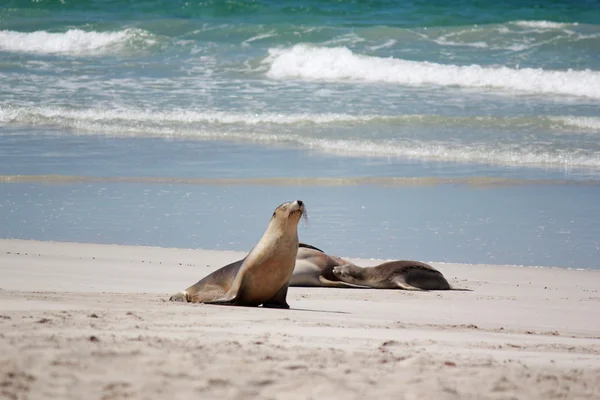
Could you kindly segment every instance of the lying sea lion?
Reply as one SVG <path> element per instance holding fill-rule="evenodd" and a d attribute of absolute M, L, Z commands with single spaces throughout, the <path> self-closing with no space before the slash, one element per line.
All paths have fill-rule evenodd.
<path fill-rule="evenodd" d="M 370 288 L 416 290 L 464 290 L 462 289 L 453 289 L 441 272 L 429 265 L 418 261 L 403 260 L 386 262 L 377 266 L 363 268 L 341 258 L 329 255 L 315 247 L 301 244 L 297 254 L 295 270 L 290 281 L 290 286 L 350 287 L 361 288 Z"/>
<path fill-rule="evenodd" d="M 242 306 L 259 306 L 275 308 L 289 308 L 286 299 L 289 282 L 293 272 L 299 243 L 298 239 L 297 226 L 301 217 L 305 215 L 305 207 L 302 201 L 298 201 L 284 203 L 276 208 L 265 232 L 259 242 L 244 259 L 234 262 L 215 271 L 184 291 L 171 296 L 170 301 L 184 301 L 196 303 L 223 304 Z"/>
<path fill-rule="evenodd" d="M 381 289 L 393 289 L 397 288 L 407 290 L 451 290 L 452 288 L 441 272 L 429 265 L 421 262 L 408 260 L 401 260 L 388 262 L 372 267 L 360 267 L 352 264 L 348 264 L 334 267 L 332 271 L 334 276 L 347 283 Z"/>

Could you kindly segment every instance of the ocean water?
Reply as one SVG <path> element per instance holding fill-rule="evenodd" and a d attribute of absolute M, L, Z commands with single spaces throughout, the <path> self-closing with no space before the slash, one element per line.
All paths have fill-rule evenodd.
<path fill-rule="evenodd" d="M 0 237 L 239 250 L 249 250 L 263 231 L 275 205 L 297 198 L 306 201 L 311 223 L 300 227 L 301 239 L 337 255 L 386 258 L 409 258 L 427 261 L 600 268 L 600 1 L 315 1 L 241 1 L 10 0 L 0 5 Z"/>

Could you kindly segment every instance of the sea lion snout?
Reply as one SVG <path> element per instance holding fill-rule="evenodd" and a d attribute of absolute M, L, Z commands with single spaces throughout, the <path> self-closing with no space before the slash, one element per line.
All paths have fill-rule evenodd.
<path fill-rule="evenodd" d="M 287 203 L 284 207 L 284 209 L 287 208 L 288 216 L 292 216 L 292 215 L 296 216 L 299 215 L 302 217 L 307 218 L 306 210 L 305 207 L 304 202 L 300 200 L 298 200 L 291 202 Z"/>
<path fill-rule="evenodd" d="M 291 204 L 291 211 L 299 211 L 304 212 L 305 208 L 303 201 L 299 200 L 297 200 L 292 203 Z"/>
<path fill-rule="evenodd" d="M 344 265 L 345 266 L 337 266 L 333 267 L 333 274 L 337 276 L 348 276 L 349 274 L 348 268 Z"/>

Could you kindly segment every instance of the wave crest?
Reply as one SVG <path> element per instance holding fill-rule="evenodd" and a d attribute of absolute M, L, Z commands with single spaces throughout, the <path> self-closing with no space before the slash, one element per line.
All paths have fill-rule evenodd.
<path fill-rule="evenodd" d="M 129 28 L 121 31 L 107 32 L 84 31 L 79 29 L 71 29 L 62 33 L 56 33 L 44 31 L 26 32 L 20 32 L 4 30 L 0 32 L 0 51 L 42 54 L 102 54 L 113 51 L 120 51 L 129 44 L 140 40 L 147 45 L 152 45 L 157 42 L 150 33 L 141 29 Z"/>
<path fill-rule="evenodd" d="M 347 47 L 313 47 L 305 45 L 296 45 L 290 48 L 270 49 L 264 63 L 270 64 L 267 74 L 270 78 L 279 79 L 295 78 L 319 80 L 377 82 L 385 82 L 411 86 L 426 85 L 454 86 L 470 88 L 489 88 L 537 94 L 556 94 L 600 98 L 600 72 L 588 70 L 578 71 L 574 70 L 560 71 L 528 68 L 516 69 L 505 67 L 483 67 L 479 65 L 462 66 L 403 60 L 403 59 L 375 57 L 355 54 Z"/>

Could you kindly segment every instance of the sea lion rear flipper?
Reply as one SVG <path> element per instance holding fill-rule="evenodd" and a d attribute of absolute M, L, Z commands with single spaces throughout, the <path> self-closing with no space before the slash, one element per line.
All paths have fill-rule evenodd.
<path fill-rule="evenodd" d="M 263 303 L 263 307 L 268 308 L 275 308 L 288 309 L 291 307 L 287 303 L 286 298 L 289 284 L 287 282 L 272 298 Z"/>
<path fill-rule="evenodd" d="M 399 288 L 405 290 L 420 291 L 425 290 L 408 284 L 407 282 L 406 284 L 405 278 L 402 276 L 396 275 L 389 280 Z"/>
<path fill-rule="evenodd" d="M 336 281 L 330 280 L 322 276 L 319 276 L 319 281 L 323 287 L 345 288 L 370 288 L 367 286 L 359 285 L 345 282 L 343 281 Z"/>
<path fill-rule="evenodd" d="M 473 291 L 473 289 L 463 288 L 462 288 L 451 286 L 449 290 L 456 291 Z"/>

